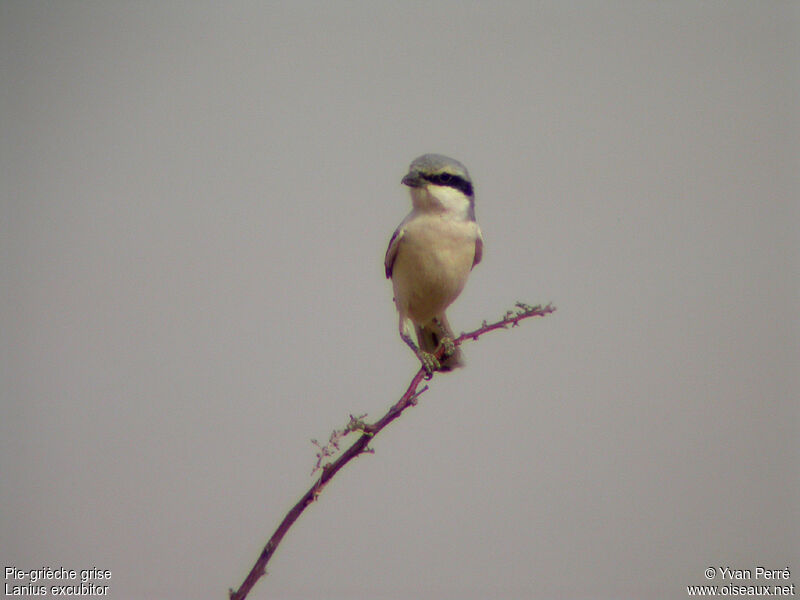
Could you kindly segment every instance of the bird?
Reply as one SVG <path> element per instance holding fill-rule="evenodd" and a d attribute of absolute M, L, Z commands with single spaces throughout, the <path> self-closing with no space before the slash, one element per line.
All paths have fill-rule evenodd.
<path fill-rule="evenodd" d="M 475 218 L 475 199 L 472 181 L 466 168 L 461 162 L 440 154 L 425 154 L 413 160 L 401 183 L 409 187 L 412 209 L 396 229 L 389 242 L 384 261 L 386 277 L 392 280 L 394 300 L 399 316 L 399 336 L 412 349 L 429 377 L 436 371 L 449 371 L 464 366 L 463 352 L 453 342 L 455 336 L 444 312 L 461 293 L 473 268 L 481 261 L 483 254 L 483 237 Z M 434 355 L 440 343 L 445 349 L 441 361 Z M 416 332 L 416 343 L 411 333 Z"/>

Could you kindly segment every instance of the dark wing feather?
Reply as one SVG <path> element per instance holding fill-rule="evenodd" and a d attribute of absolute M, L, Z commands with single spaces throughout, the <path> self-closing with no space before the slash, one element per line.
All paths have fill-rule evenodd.
<path fill-rule="evenodd" d="M 479 230 L 476 240 L 475 245 L 475 251 L 473 263 L 472 268 L 478 264 L 479 264 L 482 259 L 483 251 L 483 240 L 481 234 Z"/>
<path fill-rule="evenodd" d="M 384 262 L 386 277 L 391 279 L 393 266 L 397 253 L 400 242 L 404 234 L 404 230 L 401 226 L 396 229 L 392 236 L 387 249 Z"/>

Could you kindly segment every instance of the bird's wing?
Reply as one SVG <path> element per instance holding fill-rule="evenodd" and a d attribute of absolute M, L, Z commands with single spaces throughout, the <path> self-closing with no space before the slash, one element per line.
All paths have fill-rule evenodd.
<path fill-rule="evenodd" d="M 386 252 L 384 261 L 386 277 L 391 279 L 394 262 L 397 254 L 399 245 L 404 235 L 405 231 L 402 223 L 394 232 L 390 241 Z"/>
<path fill-rule="evenodd" d="M 482 234 L 480 228 L 478 228 L 477 237 L 476 236 L 474 258 L 472 268 L 481 262 L 483 253 L 483 241 Z"/>

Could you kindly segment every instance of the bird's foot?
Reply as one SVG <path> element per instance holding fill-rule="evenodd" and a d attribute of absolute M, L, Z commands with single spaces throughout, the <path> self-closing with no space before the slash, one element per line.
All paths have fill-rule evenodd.
<path fill-rule="evenodd" d="M 444 356 L 452 356 L 455 352 L 455 344 L 453 339 L 449 337 L 442 337 L 440 341 L 441 346 L 444 348 Z"/>
<path fill-rule="evenodd" d="M 441 368 L 441 364 L 434 354 L 420 350 L 418 350 L 417 355 L 422 365 L 426 372 L 428 380 L 433 376 L 433 372 Z"/>

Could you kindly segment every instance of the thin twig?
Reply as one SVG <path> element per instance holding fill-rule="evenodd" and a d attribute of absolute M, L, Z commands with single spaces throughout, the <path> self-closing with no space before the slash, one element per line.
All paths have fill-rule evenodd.
<path fill-rule="evenodd" d="M 229 590 L 230 600 L 244 600 L 257 581 L 266 574 L 266 566 L 286 533 L 306 508 L 318 498 L 326 484 L 332 479 L 337 472 L 355 457 L 372 451 L 368 444 L 382 430 L 408 408 L 417 404 L 418 398 L 428 389 L 427 385 L 418 389 L 424 379 L 430 379 L 424 368 L 420 368 L 399 400 L 376 423 L 368 424 L 362 421 L 364 415 L 357 417 L 350 416 L 350 421 L 344 429 L 334 431 L 329 442 L 336 450 L 341 438 L 353 431 L 363 432 L 352 445 L 348 448 L 333 462 L 321 465 L 323 459 L 330 454 L 326 448 L 315 442 L 320 449 L 315 471 L 321 467 L 322 473 L 311 487 L 286 515 L 269 540 L 242 584 L 237 590 Z M 462 333 L 454 342 L 457 346 L 466 341 L 476 340 L 482 335 L 493 330 L 517 326 L 520 320 L 536 316 L 543 317 L 555 311 L 555 307 L 549 304 L 545 306 L 531 306 L 518 302 L 515 310 L 509 311 L 498 321 L 489 325 L 485 320 L 480 328 L 467 333 Z M 436 353 L 438 359 L 443 356 L 444 348 L 440 347 Z"/>

